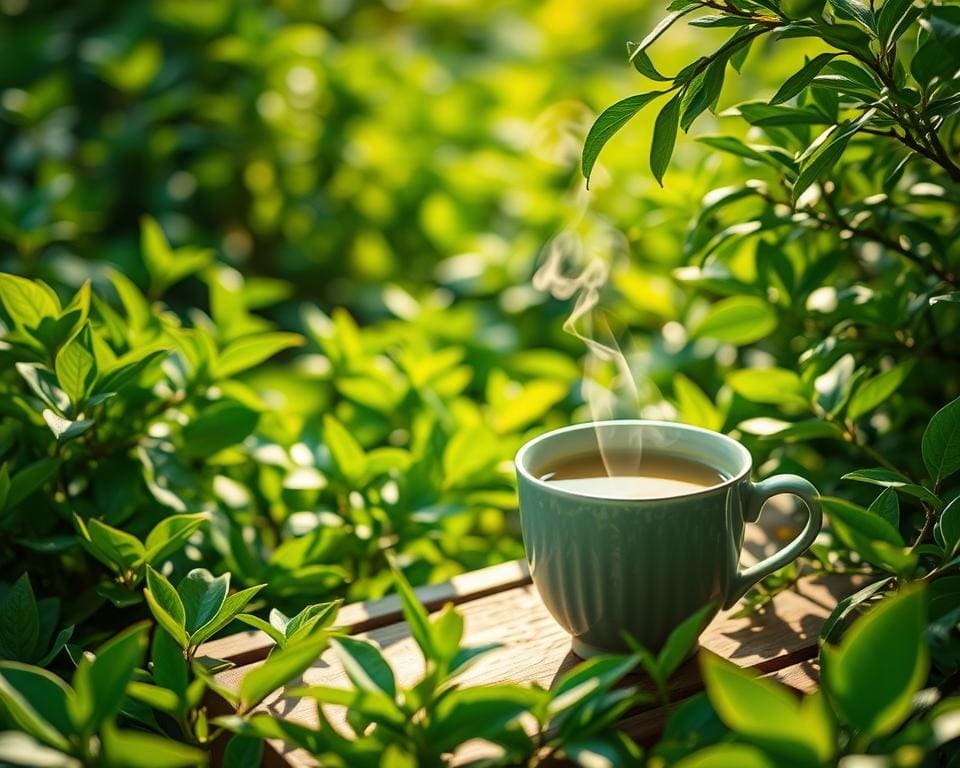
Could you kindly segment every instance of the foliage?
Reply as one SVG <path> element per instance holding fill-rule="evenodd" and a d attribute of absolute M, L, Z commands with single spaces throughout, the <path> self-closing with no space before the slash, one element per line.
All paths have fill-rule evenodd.
<path fill-rule="evenodd" d="M 607 103 L 626 85 L 609 42 L 635 23 L 635 3 L 322 3 L 84 4 L 71 10 L 10 0 L 0 28 L 0 342 L 0 759 L 16 765 L 197 765 L 229 728 L 228 760 L 256 765 L 266 735 L 305 747 L 332 765 L 435 765 L 478 736 L 500 747 L 505 762 L 535 764 L 554 757 L 590 765 L 827 765 L 864 758 L 894 766 L 956 761 L 960 538 L 958 325 L 957 8 L 949 4 L 846 0 L 678 0 L 628 56 L 636 72 L 657 85 L 602 112 L 590 132 L 588 103 Z M 509 459 L 529 434 L 589 416 L 578 387 L 582 349 L 561 331 L 569 308 L 526 285 L 542 242 L 561 228 L 592 246 L 610 228 L 622 229 L 631 258 L 612 257 L 602 303 L 633 336 L 644 413 L 728 431 L 750 447 L 760 474 L 793 470 L 821 487 L 831 524 L 805 561 L 771 576 L 743 608 L 756 611 L 799 578 L 835 572 L 865 575 L 865 588 L 840 603 L 822 633 L 823 692 L 798 702 L 777 685 L 704 658 L 707 693 L 677 705 L 661 739 L 643 754 L 613 723 L 643 696 L 616 683 L 638 666 L 652 678 L 661 703 L 702 622 L 692 616 L 660 651 L 586 662 L 550 691 L 525 686 L 467 687 L 456 676 L 486 649 L 462 647 L 462 621 L 453 607 L 427 618 L 407 587 L 522 555 Z M 401 686 L 377 647 L 333 631 L 338 601 L 382 596 L 396 581 L 425 663 L 421 679 Z M 236 693 L 219 686 L 204 641 L 246 625 L 263 630 L 278 646 Z M 256 712 L 263 699 L 288 682 L 288 694 L 351 707 L 346 731 L 298 728 Z M 318 689 L 295 681 L 329 643 L 349 673 L 352 690 Z M 211 689 L 239 711 L 214 723 L 205 696 Z M 570 191 L 579 145 L 591 192 Z M 632 170 L 638 144 L 649 152 L 650 172 Z M 695 144 L 682 140 L 695 121 L 711 127 Z M 387 568 L 392 549 L 404 573 Z"/>

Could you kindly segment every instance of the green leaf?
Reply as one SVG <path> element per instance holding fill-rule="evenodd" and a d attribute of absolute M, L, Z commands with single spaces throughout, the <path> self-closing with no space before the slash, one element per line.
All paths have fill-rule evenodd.
<path fill-rule="evenodd" d="M 81 658 L 73 679 L 76 698 L 69 701 L 69 709 L 75 728 L 82 733 L 91 733 L 97 730 L 103 722 L 114 715 L 120 708 L 125 690 L 137 667 L 141 662 L 147 646 L 149 623 L 145 622 L 130 627 L 101 646 L 93 656 L 85 655 Z"/>
<path fill-rule="evenodd" d="M 857 420 L 888 400 L 895 393 L 910 374 L 914 366 L 914 361 L 908 361 L 895 366 L 860 385 L 853 394 L 847 408 L 847 414 L 850 419 Z"/>
<path fill-rule="evenodd" d="M 927 488 L 910 482 L 908 478 L 896 472 L 880 468 L 858 470 L 843 475 L 842 479 L 852 480 L 894 489 L 898 491 L 926 502 L 939 509 L 942 505 L 941 500 Z"/>
<path fill-rule="evenodd" d="M 697 640 L 706 627 L 707 623 L 716 613 L 719 606 L 714 603 L 710 603 L 686 619 L 670 633 L 657 658 L 657 666 L 662 680 L 667 680 L 696 647 Z"/>
<path fill-rule="evenodd" d="M 262 765 L 264 744 L 262 739 L 250 736 L 236 735 L 230 739 L 224 751 L 223 765 L 232 768 L 258 768 Z"/>
<path fill-rule="evenodd" d="M 44 484 L 55 475 L 61 464 L 61 460 L 57 458 L 43 458 L 25 467 L 16 473 L 10 480 L 6 506 L 9 509 L 14 507 L 35 492 L 41 489 Z"/>
<path fill-rule="evenodd" d="M 732 372 L 727 377 L 727 382 L 735 392 L 750 401 L 762 403 L 808 405 L 809 398 L 799 376 L 791 370 L 776 368 L 747 368 Z"/>
<path fill-rule="evenodd" d="M 6 508 L 6 506 L 11 486 L 8 465 L 3 463 L 0 467 L 0 513 Z"/>
<path fill-rule="evenodd" d="M 86 530 L 94 547 L 108 558 L 108 565 L 112 564 L 115 570 L 122 572 L 132 568 L 143 560 L 144 548 L 141 542 L 134 536 L 121 530 L 112 527 L 95 518 L 86 522 Z"/>
<path fill-rule="evenodd" d="M 188 634 L 192 633 L 216 616 L 223 604 L 229 589 L 230 572 L 215 578 L 207 569 L 197 568 L 190 571 L 178 584 L 177 591 L 182 601 L 185 612 L 185 624 Z"/>
<path fill-rule="evenodd" d="M 282 631 L 278 629 L 267 621 L 258 616 L 251 614 L 240 613 L 236 617 L 237 620 L 257 629 L 265 633 L 272 639 L 274 643 L 281 647 L 286 646 L 286 637 Z"/>
<path fill-rule="evenodd" d="M 543 697 L 537 691 L 510 684 L 500 684 L 469 687 L 455 690 L 444 696 L 435 707 L 428 731 L 429 744 L 438 751 L 452 751 L 460 744 L 473 738 L 478 738 L 496 742 L 507 735 L 505 731 L 521 714 L 539 703 Z"/>
<path fill-rule="evenodd" d="M 333 416 L 326 414 L 323 419 L 324 427 L 324 441 L 329 449 L 335 465 L 344 478 L 352 482 L 357 482 L 366 473 L 367 459 L 362 447 L 348 430 Z"/>
<path fill-rule="evenodd" d="M 226 597 L 216 616 L 205 624 L 190 637 L 190 644 L 197 645 L 203 643 L 232 621 L 266 585 L 262 584 L 241 590 Z"/>
<path fill-rule="evenodd" d="M 957 398 L 942 408 L 932 417 L 922 437 L 922 454 L 925 465 L 936 486 L 960 468 L 960 398 Z"/>
<path fill-rule="evenodd" d="M 39 651 L 37 647 L 40 629 L 40 616 L 28 574 L 24 572 L 6 593 L 0 612 L 0 658 L 18 661 L 34 661 Z"/>
<path fill-rule="evenodd" d="M 691 329 L 691 335 L 695 338 L 712 338 L 740 346 L 758 341 L 773 332 L 777 326 L 777 316 L 767 301 L 756 297 L 744 296 L 735 296 L 714 303 L 703 318 Z"/>
<path fill-rule="evenodd" d="M 331 602 L 309 605 L 285 623 L 283 631 L 288 641 L 295 641 L 319 629 L 325 628 L 331 625 L 335 619 L 342 603 L 341 599 Z"/>
<path fill-rule="evenodd" d="M 786 443 L 792 443 L 815 439 L 831 439 L 838 440 L 843 439 L 844 434 L 840 426 L 833 422 L 829 422 L 818 419 L 811 419 L 790 424 L 772 433 L 760 435 L 763 440 L 775 440 Z"/>
<path fill-rule="evenodd" d="M 301 346 L 305 343 L 304 338 L 297 333 L 275 332 L 242 337 L 228 344 L 219 354 L 214 369 L 214 376 L 219 379 L 231 377 L 261 363 L 281 351 L 289 348 Z"/>
<path fill-rule="evenodd" d="M 44 284 L 11 274 L 0 273 L 0 299 L 17 328 L 35 329 L 40 326 L 44 319 L 58 317 L 61 309 L 55 293 Z"/>
<path fill-rule="evenodd" d="M 669 82 L 673 79 L 664 75 L 659 72 L 646 52 L 638 47 L 636 43 L 627 42 L 628 59 L 637 71 L 648 78 L 658 82 Z"/>
<path fill-rule="evenodd" d="M 817 745 L 811 741 L 811 735 L 801 717 L 799 703 L 785 687 L 773 681 L 765 679 L 707 652 L 702 656 L 701 667 L 708 697 L 721 720 L 730 728 L 742 737 L 792 765 L 819 765 Z"/>
<path fill-rule="evenodd" d="M 869 6 L 862 4 L 857 0 L 829 0 L 831 5 L 837 12 L 840 18 L 853 19 L 869 30 L 876 31 L 876 23 L 873 12 Z"/>
<path fill-rule="evenodd" d="M 863 604 L 879 593 L 895 580 L 893 576 L 887 576 L 868 585 L 839 601 L 821 628 L 820 639 L 821 643 L 832 641 L 848 617 Z"/>
<path fill-rule="evenodd" d="M 392 552 L 388 552 L 388 558 L 394 577 L 394 582 L 401 601 L 402 610 L 404 617 L 411 629 L 411 633 L 421 650 L 426 660 L 434 659 L 436 654 L 433 644 L 431 629 L 426 611 L 417 598 L 398 564 Z"/>
<path fill-rule="evenodd" d="M 127 687 L 126 695 L 152 708 L 177 716 L 180 710 L 180 698 L 176 693 L 166 688 L 138 681 L 131 681 Z"/>
<path fill-rule="evenodd" d="M 899 529 L 900 514 L 898 497 L 896 491 L 891 488 L 887 488 L 869 505 L 868 511 L 873 512 L 890 524 L 895 529 Z"/>
<path fill-rule="evenodd" d="M 188 646 L 188 638 L 186 630 L 186 615 L 184 606 L 177 592 L 167 579 L 151 567 L 147 565 L 147 587 L 144 591 L 144 596 L 155 619 L 183 649 Z"/>
<path fill-rule="evenodd" d="M 240 711 L 244 713 L 249 711 L 273 692 L 285 684 L 299 677 L 319 656 L 327 642 L 325 637 L 308 639 L 296 645 L 276 651 L 260 666 L 247 673 L 240 686 Z"/>
<path fill-rule="evenodd" d="M 446 603 L 438 615 L 431 621 L 430 630 L 433 646 L 438 660 L 448 663 L 455 659 L 459 652 L 464 629 L 464 622 L 463 617 L 457 610 L 453 603 Z"/>
<path fill-rule="evenodd" d="M 94 425 L 95 421 L 87 419 L 79 420 L 74 421 L 60 416 L 50 409 L 44 409 L 41 414 L 44 420 L 58 442 L 64 442 L 83 434 Z"/>
<path fill-rule="evenodd" d="M 102 735 L 104 753 L 110 765 L 126 768 L 185 768 L 206 764 L 208 756 L 203 750 L 154 734 L 141 731 L 119 730 L 112 726 L 105 729 Z"/>
<path fill-rule="evenodd" d="M 167 288 L 189 275 L 197 272 L 208 266 L 214 258 L 213 250 L 188 247 L 180 248 L 173 252 L 160 226 L 153 217 L 145 216 L 141 218 L 141 253 L 151 278 L 152 294 L 158 296 Z"/>
<path fill-rule="evenodd" d="M 793 187 L 792 195 L 794 205 L 805 190 L 836 164 L 845 151 L 847 145 L 856 133 L 870 121 L 876 112 L 876 108 L 871 108 L 854 121 L 842 127 L 838 126 L 829 133 L 825 132 L 803 153 L 799 173 Z"/>
<path fill-rule="evenodd" d="M 331 643 L 337 652 L 345 672 L 356 688 L 369 692 L 385 693 L 391 700 L 396 698 L 396 684 L 393 671 L 378 647 L 371 642 L 345 636 L 333 639 Z"/>
<path fill-rule="evenodd" d="M 929 653 L 923 638 L 926 621 L 925 594 L 921 588 L 904 588 L 899 594 L 885 599 L 853 625 L 838 648 L 824 646 L 821 651 L 822 682 L 832 705 L 844 723 L 868 738 L 873 738 L 893 732 L 911 712 L 913 695 L 925 684 L 929 662 Z"/>
<path fill-rule="evenodd" d="M 202 513 L 188 514 L 173 515 L 162 520 L 149 533 L 144 543 L 145 550 L 144 561 L 152 564 L 162 560 L 182 548 L 193 534 L 207 519 L 206 515 Z"/>
<path fill-rule="evenodd" d="M 143 349 L 138 349 L 124 355 L 104 370 L 94 390 L 101 393 L 112 392 L 121 392 L 128 387 L 138 382 L 141 376 L 154 362 L 166 357 L 170 351 L 167 347 L 150 346 Z"/>
<path fill-rule="evenodd" d="M 650 170 L 662 188 L 663 176 L 668 166 L 674 149 L 679 122 L 682 92 L 675 95 L 664 107 L 656 118 L 650 152 Z"/>
<path fill-rule="evenodd" d="M 717 431 L 723 426 L 724 417 L 707 395 L 693 382 L 681 374 L 676 374 L 673 379 L 673 383 L 680 419 L 684 423 Z"/>
<path fill-rule="evenodd" d="M 82 763 L 64 752 L 46 746 L 29 735 L 25 733 L 13 731 L 0 732 L 0 762 L 16 765 L 28 766 L 32 768 L 82 768 Z"/>
<path fill-rule="evenodd" d="M 88 324 L 59 350 L 55 362 L 55 372 L 60 386 L 67 394 L 75 407 L 79 407 L 94 384 L 97 375 L 96 362 L 92 349 L 90 325 Z"/>
<path fill-rule="evenodd" d="M 913 0 L 885 0 L 876 18 L 876 26 L 879 37 L 885 48 L 898 39 L 906 30 L 915 19 L 920 10 L 913 7 Z"/>
<path fill-rule="evenodd" d="M 807 61 L 801 69 L 785 81 L 768 104 L 773 105 L 782 104 L 800 93 L 820 72 L 830 61 L 839 54 L 833 53 L 822 53 Z"/>
<path fill-rule="evenodd" d="M 603 147 L 617 131 L 621 128 L 643 107 L 658 96 L 663 95 L 667 91 L 655 91 L 629 97 L 610 106 L 601 113 L 590 129 L 584 143 L 581 162 L 582 172 L 589 186 L 590 177 L 598 156 Z"/>
<path fill-rule="evenodd" d="M 241 442 L 253 432 L 259 422 L 260 414 L 237 401 L 224 399 L 203 408 L 182 430 L 183 445 L 181 449 L 187 457 L 207 457 Z"/>
<path fill-rule="evenodd" d="M 0 662 L 0 699 L 6 718 L 22 730 L 46 744 L 57 749 L 70 750 L 70 745 L 65 735 L 71 728 L 67 711 L 67 703 L 73 692 L 55 675 L 39 668 L 13 662 Z"/>
<path fill-rule="evenodd" d="M 444 487 L 454 488 L 460 485 L 470 486 L 470 481 L 484 477 L 502 456 L 501 447 L 495 435 L 486 425 L 481 424 L 473 427 L 460 429 L 456 431 L 446 445 L 443 455 Z"/>
<path fill-rule="evenodd" d="M 674 764 L 674 768 L 731 768 L 735 766 L 739 768 L 778 768 L 779 764 L 768 757 L 760 750 L 749 745 L 724 743 L 709 746 L 683 758 Z"/>
<path fill-rule="evenodd" d="M 186 694 L 189 679 L 187 663 L 184 654 L 183 649 L 169 633 L 164 631 L 155 631 L 153 635 L 151 654 L 153 679 L 156 684 L 174 692 L 181 699 Z"/>
<path fill-rule="evenodd" d="M 960 497 L 952 500 L 944 509 L 936 525 L 937 539 L 942 541 L 947 559 L 952 556 L 960 546 Z"/>

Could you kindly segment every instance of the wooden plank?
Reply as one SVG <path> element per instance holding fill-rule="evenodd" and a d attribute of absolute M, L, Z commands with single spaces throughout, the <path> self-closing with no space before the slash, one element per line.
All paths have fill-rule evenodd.
<path fill-rule="evenodd" d="M 415 589 L 418 598 L 430 610 L 438 609 L 448 602 L 459 604 L 469 600 L 530 583 L 530 576 L 526 561 L 518 560 L 503 563 L 459 575 L 444 583 L 421 586 Z M 228 660 L 239 666 L 264 659 L 273 646 L 273 641 L 264 633 L 258 630 L 249 630 L 205 643 L 199 648 L 199 655 Z M 345 628 L 352 634 L 363 632 L 402 620 L 399 598 L 393 594 L 378 600 L 346 605 L 339 611 L 336 626 Z"/>

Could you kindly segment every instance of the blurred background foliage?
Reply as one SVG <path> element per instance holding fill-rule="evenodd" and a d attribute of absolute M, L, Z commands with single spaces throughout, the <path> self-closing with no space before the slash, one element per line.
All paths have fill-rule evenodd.
<path fill-rule="evenodd" d="M 790 286 L 764 266 L 756 239 L 727 238 L 719 267 L 694 256 L 732 221 L 716 195 L 768 170 L 691 141 L 680 141 L 663 190 L 637 159 L 651 141 L 653 115 L 633 121 L 607 146 L 587 192 L 577 168 L 584 137 L 598 110 L 638 88 L 623 45 L 652 27 L 662 9 L 626 0 L 524 2 L 435 0 L 413 2 L 164 0 L 119 4 L 3 0 L 0 38 L 0 270 L 47 281 L 66 299 L 90 277 L 101 312 L 123 305 L 110 269 L 118 269 L 145 295 L 160 324 L 194 328 L 222 352 L 229 342 L 282 329 L 303 334 L 302 350 L 283 342 L 231 376 L 246 406 L 259 414 L 226 455 L 196 449 L 185 475 L 171 462 L 167 484 L 191 512 L 227 509 L 225 528 L 203 540 L 204 554 L 253 584 L 279 559 L 295 564 L 287 598 L 318 586 L 296 570 L 331 563 L 344 571 L 317 576 L 324 588 L 362 599 L 389 588 L 380 552 L 400 543 L 416 583 L 521 555 L 509 458 L 528 435 L 588 416 L 579 389 L 584 345 L 561 330 L 571 305 L 534 290 L 530 282 L 543 247 L 558 231 L 574 230 L 613 262 L 601 304 L 632 337 L 632 355 L 647 380 L 638 411 L 737 432 L 755 451 L 761 474 L 791 469 L 812 476 L 826 493 L 864 461 L 848 443 L 894 435 L 912 416 L 956 394 L 954 384 L 916 383 L 937 391 L 871 423 L 870 407 L 857 415 L 868 432 L 821 427 L 769 441 L 805 414 L 837 416 L 864 375 L 888 369 L 911 338 L 899 333 L 897 314 L 865 302 L 863 268 L 842 255 L 872 248 L 868 279 L 899 280 L 900 262 L 871 245 L 798 227 L 782 241 L 791 250 Z M 767 98 L 822 42 L 758 42 L 739 77 L 729 76 L 717 112 L 746 98 Z M 671 72 L 726 39 L 725 31 L 675 25 L 657 45 L 657 67 Z M 734 368 L 795 368 L 805 351 L 803 381 L 789 377 L 802 406 L 728 377 Z M 820 343 L 852 312 L 877 327 L 879 341 L 854 360 L 855 347 Z M 330 456 L 329 433 L 341 427 L 378 471 L 339 474 Z M 749 305 L 746 331 L 704 326 L 712 300 L 735 294 Z M 183 423 L 197 414 L 163 410 L 173 379 L 146 376 L 160 421 Z M 694 130 L 761 136 L 737 119 L 704 113 Z M 206 380 L 176 403 L 220 399 L 221 386 Z M 277 553 L 277 546 L 320 531 L 330 540 Z M 860 174 L 845 188 L 856 197 L 876 188 L 876 179 Z M 890 448 L 914 468 L 920 460 L 904 442 Z M 158 468 L 136 461 L 129 482 Z M 114 332 L 119 350 L 139 343 Z M 189 432 L 173 453 L 190 455 Z M 836 440 L 825 452 L 805 440 Z M 938 216 L 937 195 L 923 199 Z"/>

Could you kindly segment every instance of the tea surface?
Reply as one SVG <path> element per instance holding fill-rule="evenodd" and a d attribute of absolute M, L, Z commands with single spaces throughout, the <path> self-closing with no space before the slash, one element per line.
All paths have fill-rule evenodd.
<path fill-rule="evenodd" d="M 534 474 L 555 487 L 591 496 L 622 499 L 668 498 L 697 492 L 724 483 L 727 479 L 720 471 L 699 462 L 684 458 L 645 451 L 640 457 L 622 452 L 607 455 L 605 461 L 598 451 L 563 458 L 547 464 Z"/>

